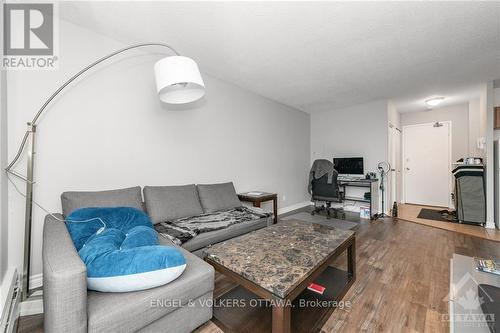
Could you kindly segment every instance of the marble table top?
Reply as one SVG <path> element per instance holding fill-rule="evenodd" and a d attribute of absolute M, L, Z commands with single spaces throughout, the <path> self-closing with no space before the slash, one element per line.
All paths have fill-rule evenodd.
<path fill-rule="evenodd" d="M 270 226 L 214 245 L 206 250 L 205 254 L 207 258 L 225 267 L 280 297 L 284 298 L 313 271 L 323 263 L 335 249 L 341 245 L 355 233 L 354 231 L 336 229 L 323 225 L 295 220 L 288 221 Z"/>

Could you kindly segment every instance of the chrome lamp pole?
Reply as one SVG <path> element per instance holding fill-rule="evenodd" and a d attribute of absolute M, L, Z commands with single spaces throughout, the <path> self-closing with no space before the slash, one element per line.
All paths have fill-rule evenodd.
<path fill-rule="evenodd" d="M 197 65 L 192 59 L 182 56 L 172 47 L 163 43 L 149 42 L 129 46 L 115 51 L 103 57 L 96 60 L 75 74 L 62 84 L 45 102 L 35 115 L 31 122 L 27 123 L 27 129 L 15 156 L 5 169 L 8 175 L 12 175 L 26 182 L 25 203 L 25 217 L 24 250 L 22 277 L 22 297 L 23 301 L 32 295 L 29 283 L 31 250 L 31 241 L 33 210 L 34 162 L 36 152 L 35 148 L 37 123 L 41 115 L 54 98 L 64 89 L 83 74 L 106 60 L 129 50 L 145 47 L 154 46 L 165 47 L 175 54 L 175 56 L 168 56 L 159 60 L 154 67 L 157 90 L 160 100 L 168 104 L 183 104 L 192 102 L 202 97 L 205 93 L 205 86 Z M 13 170 L 27 145 L 29 145 L 27 155 L 27 172 L 25 176 Z"/>

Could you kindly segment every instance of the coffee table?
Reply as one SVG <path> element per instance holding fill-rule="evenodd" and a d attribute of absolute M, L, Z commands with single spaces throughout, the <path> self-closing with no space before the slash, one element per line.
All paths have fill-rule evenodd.
<path fill-rule="evenodd" d="M 225 332 L 261 332 L 284 333 L 295 332 L 303 332 L 318 331 L 335 308 L 335 302 L 341 300 L 356 278 L 355 257 L 355 231 L 335 229 L 327 226 L 295 220 L 290 220 L 283 223 L 273 225 L 215 245 L 205 251 L 205 260 L 219 272 L 235 281 L 238 286 L 218 298 L 214 307 L 214 322 Z M 347 252 L 347 272 L 329 266 L 343 252 Z M 328 287 L 322 296 L 307 289 L 312 281 Z M 317 307 L 314 301 L 327 302 Z M 222 302 L 229 299 L 232 303 Z"/>

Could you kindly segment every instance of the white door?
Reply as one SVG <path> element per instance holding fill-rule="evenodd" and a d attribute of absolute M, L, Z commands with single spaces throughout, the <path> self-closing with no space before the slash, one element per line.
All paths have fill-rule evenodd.
<path fill-rule="evenodd" d="M 405 202 L 409 203 L 433 206 L 450 207 L 451 179 L 451 122 L 440 122 L 435 124 L 431 123 L 427 124 L 412 125 L 403 127 L 403 155 L 404 171 L 404 188 Z"/>

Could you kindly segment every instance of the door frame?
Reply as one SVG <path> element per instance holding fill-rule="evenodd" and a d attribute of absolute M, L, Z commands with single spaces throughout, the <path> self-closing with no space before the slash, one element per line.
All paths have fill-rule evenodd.
<path fill-rule="evenodd" d="M 388 204 L 388 211 L 392 210 L 392 205 L 395 200 L 398 204 L 402 202 L 402 193 L 401 186 L 402 182 L 401 177 L 402 144 L 402 130 L 396 126 L 389 122 L 388 133 L 388 160 L 391 166 L 391 170 L 390 177 L 388 177 L 387 192 L 387 196 L 386 200 Z M 394 182 L 391 180 L 394 174 Z M 394 145 L 396 145 L 396 149 L 394 149 Z M 394 162 L 393 159 L 393 153 L 394 155 Z M 389 188 L 389 184 L 391 185 Z"/>
<path fill-rule="evenodd" d="M 422 123 L 402 126 L 402 139 L 401 156 L 402 162 L 401 164 L 403 173 L 402 178 L 402 190 L 401 197 L 402 203 L 407 203 L 406 200 L 406 161 L 405 154 L 406 150 L 405 143 L 405 137 L 407 128 L 415 127 L 420 126 L 426 126 L 433 125 L 437 122 L 445 124 L 448 124 L 448 167 L 449 171 L 448 184 L 448 189 L 449 193 L 448 198 L 448 208 L 453 208 L 454 206 L 451 196 L 453 190 L 452 173 L 452 123 L 451 119 L 446 121 L 441 121 Z"/>

